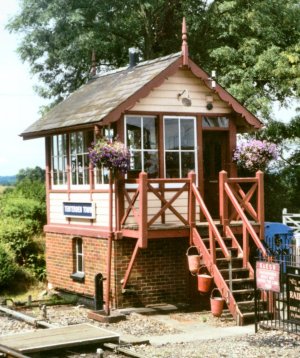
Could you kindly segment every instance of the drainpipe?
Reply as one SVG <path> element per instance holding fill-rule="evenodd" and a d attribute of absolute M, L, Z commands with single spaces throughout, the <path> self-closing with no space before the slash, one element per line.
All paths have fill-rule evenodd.
<path fill-rule="evenodd" d="M 107 275 L 106 294 L 106 298 L 105 300 L 106 304 L 105 308 L 106 314 L 108 317 L 110 314 L 110 297 L 111 277 L 111 271 L 112 251 L 112 247 L 113 229 L 112 225 L 113 207 L 113 202 L 112 204 L 113 196 L 113 191 L 112 186 L 113 182 L 112 177 L 112 169 L 110 169 L 109 172 L 109 229 L 108 238 L 107 259 Z"/>

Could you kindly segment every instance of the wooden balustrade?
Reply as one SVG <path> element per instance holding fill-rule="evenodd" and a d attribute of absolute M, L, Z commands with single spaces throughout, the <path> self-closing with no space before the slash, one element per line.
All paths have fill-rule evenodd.
<path fill-rule="evenodd" d="M 252 239 L 264 257 L 267 255 L 266 251 L 261 241 L 264 239 L 264 200 L 263 177 L 263 173 L 259 171 L 254 178 L 228 178 L 226 171 L 221 171 L 219 177 L 220 203 L 220 219 L 224 228 L 224 232 L 228 232 L 229 225 L 232 220 L 241 220 L 243 228 L 242 230 L 243 240 L 243 264 L 245 268 L 249 260 L 249 234 Z M 249 217 L 259 226 L 259 236 L 258 236 L 251 223 Z M 255 209 L 250 201 L 254 196 L 256 192 L 256 207 Z M 241 186 L 242 183 L 248 183 L 249 187 L 246 193 Z M 229 216 L 229 201 L 232 205 L 232 210 Z"/>

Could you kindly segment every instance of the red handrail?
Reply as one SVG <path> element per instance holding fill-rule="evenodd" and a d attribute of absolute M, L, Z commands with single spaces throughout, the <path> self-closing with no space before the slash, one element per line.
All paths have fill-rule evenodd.
<path fill-rule="evenodd" d="M 243 226 L 243 236 L 244 234 L 245 228 L 251 236 L 256 245 L 260 250 L 263 255 L 263 256 L 267 256 L 267 254 L 266 250 L 262 244 L 252 225 L 250 223 L 247 217 L 238 202 L 231 190 L 230 186 L 225 181 L 224 186 L 224 188 L 226 193 L 228 197 L 231 201 L 235 209 L 239 215 L 242 220 Z M 247 250 L 244 246 L 243 250 L 245 251 L 245 248 L 247 252 Z M 260 224 L 263 225 L 263 223 Z"/>
<path fill-rule="evenodd" d="M 210 214 L 202 198 L 198 189 L 194 183 L 191 183 L 191 186 L 192 192 L 196 199 L 200 207 L 200 209 L 207 221 L 209 226 L 209 230 L 212 232 L 215 237 L 215 238 L 219 244 L 226 259 L 228 260 L 230 259 L 230 255 L 228 250 Z M 214 258 L 213 261 L 215 264 L 215 251 L 212 256 Z"/>

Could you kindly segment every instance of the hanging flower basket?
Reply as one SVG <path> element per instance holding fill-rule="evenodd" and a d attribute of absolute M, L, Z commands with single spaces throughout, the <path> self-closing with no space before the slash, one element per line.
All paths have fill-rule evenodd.
<path fill-rule="evenodd" d="M 123 143 L 117 140 L 114 141 L 102 138 L 97 141 L 98 142 L 93 143 L 89 149 L 89 158 L 92 164 L 97 167 L 104 167 L 110 170 L 119 171 L 125 173 L 128 171 L 130 163 L 130 154 L 128 150 Z"/>
<path fill-rule="evenodd" d="M 234 152 L 233 157 L 233 162 L 236 162 L 239 167 L 246 170 L 250 172 L 255 172 L 259 170 L 263 171 L 267 168 L 271 161 L 277 159 L 278 154 L 276 144 L 272 143 L 265 140 L 260 140 L 253 139 L 246 141 L 241 141 Z"/>

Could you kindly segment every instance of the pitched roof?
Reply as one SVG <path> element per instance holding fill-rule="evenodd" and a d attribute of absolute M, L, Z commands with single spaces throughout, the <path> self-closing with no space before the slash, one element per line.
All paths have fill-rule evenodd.
<path fill-rule="evenodd" d="M 142 62 L 133 67 L 129 67 L 123 68 L 96 76 L 86 84 L 82 86 L 63 101 L 50 110 L 46 115 L 34 123 L 24 131 L 21 135 L 24 139 L 28 139 L 38 137 L 59 133 L 74 129 L 82 129 L 96 124 L 100 122 L 104 124 L 119 119 L 121 114 L 132 107 L 139 99 L 146 96 L 153 88 L 158 86 L 169 76 L 175 73 L 183 64 L 183 57 L 181 52 L 149 61 Z M 233 109 L 237 113 L 245 120 L 246 124 L 254 128 L 260 128 L 262 124 L 259 119 L 252 114 L 224 89 L 217 83 L 215 88 L 211 88 L 211 82 L 208 74 L 188 58 L 188 66 L 195 76 L 201 79 L 205 84 L 219 95 L 221 99 L 228 103 Z"/>
<path fill-rule="evenodd" d="M 21 135 L 24 139 L 37 137 L 60 131 L 67 128 L 95 124 L 104 119 L 109 115 L 113 115 L 118 116 L 117 109 L 122 108 L 131 97 L 135 97 L 138 91 L 147 86 L 151 89 L 151 81 L 155 80 L 157 76 L 162 74 L 165 70 L 170 68 L 175 63 L 175 68 L 178 68 L 181 56 L 181 52 L 149 61 L 142 62 L 133 67 L 122 68 L 96 76 L 90 81 L 82 86 L 63 101 L 54 107 L 43 117 L 27 128 Z"/>

